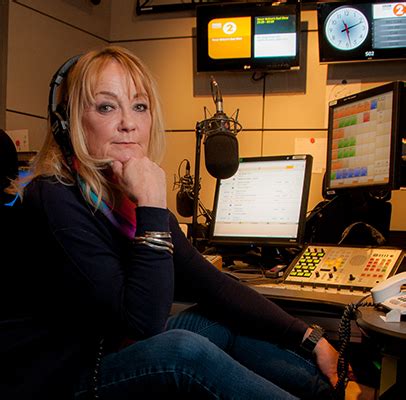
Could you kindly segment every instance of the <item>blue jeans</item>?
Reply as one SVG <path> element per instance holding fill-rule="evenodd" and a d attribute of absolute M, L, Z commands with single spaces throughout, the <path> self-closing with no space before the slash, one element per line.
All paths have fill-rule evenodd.
<path fill-rule="evenodd" d="M 233 399 L 237 400 L 286 399 L 331 399 L 331 388 L 327 381 L 313 364 L 294 353 L 269 342 L 241 335 L 191 309 L 170 318 L 166 332 L 133 344 L 118 352 L 106 355 L 102 360 L 99 379 L 99 391 L 100 399 L 120 400 L 125 399 L 155 399 L 166 398 L 172 393 L 176 399 Z M 76 400 L 91 399 L 92 370 L 84 373 L 75 395 Z"/>

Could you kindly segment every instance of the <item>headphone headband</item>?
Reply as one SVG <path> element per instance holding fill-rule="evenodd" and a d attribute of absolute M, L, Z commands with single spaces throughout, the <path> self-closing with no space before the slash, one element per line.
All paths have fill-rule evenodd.
<path fill-rule="evenodd" d="M 57 94 L 57 90 L 65 78 L 69 71 L 76 63 L 81 56 L 77 55 L 66 61 L 57 71 L 51 79 L 48 106 L 49 117 L 52 133 L 64 156 L 68 165 L 72 170 L 73 158 L 73 154 L 74 154 L 69 131 L 69 120 L 65 104 L 62 102 L 61 104 L 57 104 L 56 100 Z"/>
<path fill-rule="evenodd" d="M 77 62 L 81 56 L 77 55 L 67 60 L 58 70 L 57 70 L 52 78 L 50 83 L 49 104 L 48 108 L 50 112 L 54 112 L 57 110 L 56 97 L 57 88 L 58 88 L 66 76 L 69 71 Z"/>

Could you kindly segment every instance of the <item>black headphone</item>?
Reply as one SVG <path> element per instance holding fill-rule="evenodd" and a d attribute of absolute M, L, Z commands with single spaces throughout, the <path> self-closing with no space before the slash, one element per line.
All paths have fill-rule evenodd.
<path fill-rule="evenodd" d="M 57 71 L 51 79 L 48 106 L 49 117 L 52 133 L 64 156 L 69 167 L 71 168 L 73 162 L 72 158 L 74 153 L 70 136 L 69 125 L 69 118 L 67 110 L 67 104 L 63 101 L 57 105 L 56 99 L 57 95 L 57 90 L 67 75 L 69 71 L 76 63 L 81 56 L 77 55 L 66 61 Z"/>

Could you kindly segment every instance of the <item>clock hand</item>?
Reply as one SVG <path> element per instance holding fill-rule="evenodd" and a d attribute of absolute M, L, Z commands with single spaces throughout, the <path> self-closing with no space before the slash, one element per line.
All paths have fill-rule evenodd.
<path fill-rule="evenodd" d="M 362 23 L 362 21 L 359 22 L 353 25 L 348 27 L 344 22 L 345 28 L 340 31 L 342 32 L 347 31 L 352 28 Z"/>
<path fill-rule="evenodd" d="M 343 23 L 345 28 L 342 30 L 340 31 L 343 32 L 345 31 L 346 32 L 349 43 L 351 44 L 350 35 L 349 29 L 346 23 L 344 21 Z"/>

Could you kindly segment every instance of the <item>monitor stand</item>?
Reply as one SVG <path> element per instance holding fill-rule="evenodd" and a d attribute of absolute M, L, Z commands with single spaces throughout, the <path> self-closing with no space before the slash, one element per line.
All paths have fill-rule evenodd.
<path fill-rule="evenodd" d="M 391 204 L 388 200 L 391 196 L 385 196 L 379 197 L 368 192 L 358 192 L 339 195 L 330 200 L 324 201 L 318 204 L 308 218 L 306 224 L 305 243 L 321 243 L 359 245 L 383 245 L 389 236 L 391 215 Z"/>
<path fill-rule="evenodd" d="M 261 257 L 260 262 L 264 269 L 271 269 L 276 266 L 288 266 L 301 249 L 297 246 L 287 247 L 283 246 L 263 245 L 261 248 Z"/>

